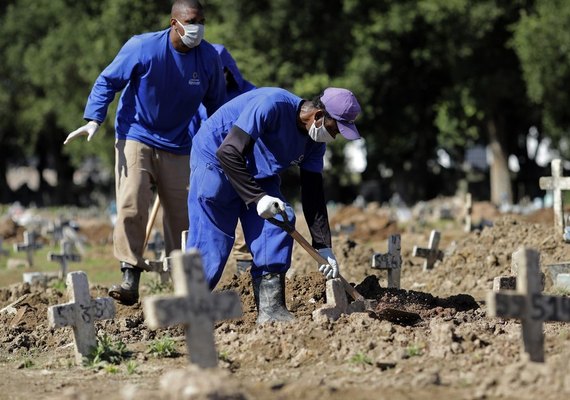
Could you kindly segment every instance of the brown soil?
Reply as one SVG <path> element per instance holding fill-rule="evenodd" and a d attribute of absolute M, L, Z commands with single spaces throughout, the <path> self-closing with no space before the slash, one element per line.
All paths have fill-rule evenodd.
<path fill-rule="evenodd" d="M 542 265 L 570 260 L 570 246 L 554 233 L 552 212 L 542 211 L 529 216 L 499 215 L 485 204 L 475 206 L 483 219 L 493 221 L 493 226 L 466 234 L 459 223 L 451 220 L 443 231 L 440 246 L 445 252 L 444 260 L 436 264 L 434 270 L 423 272 L 423 259 L 411 257 L 413 245 L 427 246 L 430 230 L 427 223 L 419 220 L 405 228 L 399 227 L 391 213 L 379 207 L 370 207 L 365 210 L 348 207 L 338 210 L 330 224 L 340 228 L 355 225 L 334 238 L 334 249 L 344 275 L 366 298 L 378 300 L 376 309 L 344 316 L 333 322 L 312 319 L 313 312 L 325 304 L 325 280 L 316 270 L 316 264 L 300 246 L 295 246 L 292 265 L 287 282 L 287 304 L 297 319 L 292 323 L 257 326 L 250 279 L 247 274 L 236 277 L 234 260 L 229 262 L 218 290 L 234 289 L 241 295 L 244 318 L 217 323 L 215 333 L 217 348 L 222 355 L 219 368 L 205 373 L 187 366 L 183 327 L 179 326 L 153 331 L 146 326 L 140 304 L 133 307 L 118 306 L 115 319 L 96 323 L 99 331 L 125 343 L 137 365 L 136 373 L 130 375 L 123 363 L 116 373 L 73 366 L 71 329 L 50 330 L 47 325 L 47 306 L 67 302 L 66 296 L 55 289 L 19 284 L 0 289 L 0 309 L 18 300 L 16 314 L 0 313 L 0 372 L 4 378 L 0 386 L 1 398 L 67 398 L 72 399 L 167 398 L 166 389 L 203 394 L 178 398 L 255 399 L 377 399 L 439 398 L 444 399 L 567 399 L 570 395 L 570 381 L 567 370 L 570 353 L 570 328 L 568 324 L 552 322 L 544 324 L 546 362 L 542 364 L 528 363 L 521 353 L 520 322 L 488 318 L 484 300 L 495 276 L 509 274 L 512 253 L 522 244 L 540 251 Z M 395 232 L 402 235 L 402 290 L 386 289 L 386 273 L 370 268 L 373 253 L 387 251 L 387 237 Z M 159 359 L 151 356 L 145 351 L 152 340 L 166 335 L 177 339 L 180 357 Z M 102 228 L 92 228 L 98 244 L 108 240 L 110 233 Z M 93 285 L 92 296 L 105 296 L 107 288 Z M 309 237 L 302 220 L 297 225 L 301 235 Z M 551 282 L 547 280 L 545 291 L 551 292 Z"/>

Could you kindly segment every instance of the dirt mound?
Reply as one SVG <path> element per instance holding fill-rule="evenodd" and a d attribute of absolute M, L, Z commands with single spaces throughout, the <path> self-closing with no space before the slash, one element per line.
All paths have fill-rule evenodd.
<path fill-rule="evenodd" d="M 312 312 L 325 305 L 325 280 L 317 270 L 315 261 L 299 246 L 294 247 L 292 265 L 287 277 L 286 302 L 297 319 L 289 324 L 272 323 L 261 326 L 255 324 L 256 316 L 250 274 L 234 275 L 235 268 L 229 263 L 217 290 L 235 290 L 240 296 L 244 313 L 243 318 L 217 322 L 214 333 L 221 368 L 231 372 L 225 379 L 237 381 L 246 398 L 317 399 L 376 399 L 380 393 L 393 399 L 426 398 L 493 399 L 498 398 L 535 399 L 567 399 L 570 395 L 570 384 L 566 370 L 570 352 L 570 337 L 567 323 L 544 323 L 546 362 L 542 365 L 528 364 L 521 353 L 520 322 L 489 318 L 483 298 L 491 287 L 494 276 L 509 274 L 512 254 L 521 245 L 539 250 L 542 265 L 570 260 L 570 245 L 563 243 L 546 211 L 523 217 L 511 215 L 493 216 L 492 225 L 466 234 L 458 221 L 444 221 L 440 246 L 446 255 L 431 271 L 422 271 L 423 258 L 412 257 L 413 245 L 426 246 L 431 229 L 417 223 L 399 231 L 388 210 L 344 208 L 335 213 L 338 228 L 332 244 L 343 274 L 367 298 L 377 302 L 373 309 L 341 316 L 337 321 L 314 319 Z M 154 331 L 146 326 L 140 304 L 131 307 L 117 306 L 116 318 L 96 323 L 97 330 L 127 344 L 138 369 L 136 373 L 95 371 L 68 366 L 73 362 L 71 328 L 52 330 L 47 326 L 47 307 L 67 302 L 67 296 L 57 289 L 19 284 L 0 289 L 0 309 L 17 301 L 12 310 L 0 313 L 0 356 L 7 366 L 2 371 L 6 382 L 0 389 L 8 398 L 39 397 L 61 398 L 63 386 L 90 398 L 125 398 L 122 393 L 126 386 L 134 385 L 149 398 L 161 398 L 159 378 L 163 373 L 187 364 L 186 357 L 160 360 L 150 357 L 145 350 L 152 340 L 166 336 L 176 338 L 179 352 L 185 355 L 184 331 L 180 325 Z M 398 231 L 402 238 L 402 260 L 401 289 L 386 289 L 385 272 L 371 269 L 371 258 L 374 252 L 387 252 L 387 236 Z M 93 297 L 106 296 L 107 286 L 93 285 L 90 290 Z M 306 225 L 300 220 L 298 227 L 300 233 L 309 239 Z M 21 367 L 28 358 L 32 358 L 38 367 Z M 149 296 L 150 287 L 142 287 L 142 297 Z M 93 228 L 93 232 L 105 232 L 103 228 Z M 490 208 L 480 215 L 492 215 Z"/>

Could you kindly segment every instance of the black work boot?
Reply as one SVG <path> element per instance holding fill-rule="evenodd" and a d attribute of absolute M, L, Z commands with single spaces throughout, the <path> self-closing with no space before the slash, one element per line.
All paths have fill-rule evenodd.
<path fill-rule="evenodd" d="M 293 320 L 294 316 L 287 310 L 285 302 L 285 273 L 270 273 L 253 280 L 254 297 L 258 313 L 257 324 L 261 324 L 272 321 L 288 322 Z"/>
<path fill-rule="evenodd" d="M 138 290 L 140 277 L 142 270 L 127 263 L 121 261 L 121 269 L 123 276 L 123 280 L 121 284 L 112 286 L 109 291 L 109 296 L 113 298 L 123 305 L 131 306 L 137 303 L 139 298 L 139 294 Z"/>

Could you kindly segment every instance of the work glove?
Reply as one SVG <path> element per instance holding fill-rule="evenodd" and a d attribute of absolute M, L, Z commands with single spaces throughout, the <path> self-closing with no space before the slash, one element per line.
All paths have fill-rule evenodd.
<path fill-rule="evenodd" d="M 319 270 L 327 279 L 336 278 L 339 276 L 339 268 L 338 263 L 333 253 L 331 248 L 323 248 L 318 250 L 319 254 L 328 261 L 328 264 L 324 264 L 319 266 Z"/>
<path fill-rule="evenodd" d="M 265 219 L 271 218 L 275 218 L 280 212 L 284 212 L 286 209 L 286 203 L 281 200 L 281 199 L 267 195 L 264 195 L 257 203 L 257 212 L 259 216 Z"/>
<path fill-rule="evenodd" d="M 68 143 L 78 137 L 87 135 L 87 141 L 90 141 L 95 134 L 99 128 L 99 124 L 95 121 L 89 121 L 87 124 L 77 129 L 69 134 L 65 140 L 64 145 Z"/>

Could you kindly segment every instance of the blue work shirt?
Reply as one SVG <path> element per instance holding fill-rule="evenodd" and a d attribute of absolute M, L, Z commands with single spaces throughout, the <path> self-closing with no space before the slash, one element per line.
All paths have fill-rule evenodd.
<path fill-rule="evenodd" d="M 162 31 L 136 35 L 126 42 L 110 65 L 105 68 L 97 79 L 89 96 L 84 115 L 84 119 L 102 122 L 106 117 L 108 106 L 113 100 L 116 93 L 123 90 L 118 105 L 115 127 L 117 139 L 129 139 L 141 142 L 147 145 L 176 154 L 189 154 L 191 139 L 188 135 L 188 124 L 202 101 L 210 115 L 225 102 L 225 81 L 220 59 L 212 45 L 203 40 L 198 46 L 185 53 L 177 51 L 173 46 L 169 38 L 170 28 Z"/>
<path fill-rule="evenodd" d="M 284 170 L 293 165 L 297 165 L 301 168 L 313 172 L 322 173 L 326 147 L 325 143 L 318 143 L 309 138 L 306 132 L 300 130 L 297 125 L 297 116 L 303 99 L 283 89 L 277 88 L 261 88 L 244 93 L 224 105 L 209 118 L 205 121 L 193 140 L 193 154 L 199 154 L 201 159 L 219 166 L 219 162 L 216 156 L 216 152 L 228 133 L 231 127 L 235 125 L 251 136 L 255 141 L 253 152 L 247 156 L 247 167 L 252 176 L 256 179 L 262 179 L 277 175 Z"/>

